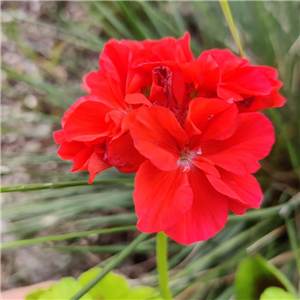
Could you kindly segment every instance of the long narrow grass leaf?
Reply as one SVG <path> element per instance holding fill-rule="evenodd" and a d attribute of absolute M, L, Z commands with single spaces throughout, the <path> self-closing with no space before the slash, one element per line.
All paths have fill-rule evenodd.
<path fill-rule="evenodd" d="M 125 1 L 117 1 L 118 4 L 127 20 L 130 24 L 131 25 L 134 32 L 135 32 L 135 36 L 139 39 L 146 39 L 147 37 L 143 31 L 138 25 L 137 18 L 136 19 L 131 9 L 127 7 L 129 6 L 128 5 L 132 6 L 134 4 L 131 2 L 126 3 Z"/>
<path fill-rule="evenodd" d="M 52 183 L 30 184 L 21 185 L 7 186 L 1 187 L 1 193 L 18 192 L 24 192 L 37 190 L 54 189 L 69 187 L 89 185 L 87 181 L 75 181 L 73 182 L 66 182 Z M 118 178 L 118 179 L 96 180 L 91 184 L 96 185 L 106 185 L 122 183 L 123 184 L 129 183 L 133 183 L 133 179 L 129 178 Z"/>
<path fill-rule="evenodd" d="M 103 278 L 113 269 L 119 265 L 138 245 L 148 237 L 148 234 L 142 233 L 124 249 L 110 261 L 108 263 L 101 271 L 97 276 L 96 276 L 78 292 L 69 300 L 77 300 L 81 298 L 84 295 L 92 288 Z"/>
<path fill-rule="evenodd" d="M 286 221 L 285 219 L 288 235 L 292 250 L 293 250 L 295 257 L 298 272 L 300 275 L 300 261 L 299 250 L 296 228 L 295 228 L 293 223 L 291 219 L 286 218 Z M 297 220 L 297 218 L 295 219 Z M 297 223 L 297 221 L 295 222 Z"/>
<path fill-rule="evenodd" d="M 244 53 L 240 39 L 236 28 L 234 22 L 229 5 L 227 1 L 219 1 L 220 4 L 225 18 L 234 40 L 238 49 L 239 53 L 241 57 L 244 57 Z"/>
<path fill-rule="evenodd" d="M 71 233 L 59 235 L 41 237 L 41 238 L 28 239 L 10 242 L 5 243 L 1 244 L 1 248 L 8 248 L 28 245 L 40 243 L 52 241 L 57 241 L 75 238 L 88 236 L 92 234 L 104 234 L 118 232 L 127 231 L 136 229 L 136 226 L 122 226 L 124 227 L 119 227 L 106 229 L 94 230 L 82 232 Z"/>

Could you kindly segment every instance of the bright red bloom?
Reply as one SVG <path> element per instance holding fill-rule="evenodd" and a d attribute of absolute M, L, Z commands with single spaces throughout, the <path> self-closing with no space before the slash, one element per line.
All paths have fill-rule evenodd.
<path fill-rule="evenodd" d="M 198 58 L 196 62 L 191 63 L 188 67 L 188 72 L 197 90 L 197 96 L 212 97 L 218 97 L 223 100 L 236 102 L 240 112 L 251 111 L 256 111 L 272 107 L 276 107 L 283 106 L 286 100 L 277 92 L 283 84 L 277 78 L 277 70 L 266 66 L 251 66 L 247 59 L 242 59 L 235 56 L 228 50 L 223 50 L 215 49 L 203 52 Z"/>
<path fill-rule="evenodd" d="M 137 214 L 139 219 L 138 226 L 140 230 L 147 232 L 163 231 L 180 243 L 187 244 L 211 237 L 225 225 L 229 209 L 237 214 L 243 214 L 247 208 L 258 208 L 262 197 L 259 185 L 251 174 L 257 171 L 259 167 L 258 161 L 268 154 L 274 141 L 273 129 L 267 118 L 256 112 L 261 109 L 283 105 L 285 100 L 278 92 L 281 86 L 276 70 L 265 66 L 251 66 L 247 60 L 236 57 L 230 51 L 216 49 L 204 52 L 195 60 L 189 46 L 190 35 L 186 33 L 182 39 L 167 38 L 156 41 L 147 40 L 142 42 L 124 40 L 120 41 L 110 40 L 105 46 L 99 61 L 100 69 L 84 76 L 82 88 L 90 95 L 81 98 L 68 109 L 62 120 L 62 129 L 54 133 L 55 140 L 60 146 L 58 153 L 62 158 L 73 161 L 73 171 L 87 170 L 90 174 L 89 184 L 98 173 L 112 166 L 125 173 L 137 172 L 134 199 Z"/>
<path fill-rule="evenodd" d="M 190 97 L 185 91 L 185 84 L 179 67 L 193 59 L 189 46 L 189 37 L 187 33 L 183 38 L 176 40 L 172 38 L 166 38 L 159 41 L 153 41 L 135 42 L 124 40 L 120 42 L 112 40 L 107 43 L 100 57 L 100 69 L 96 72 L 92 72 L 84 77 L 84 90 L 91 94 L 81 98 L 70 107 L 65 114 L 62 123 L 63 130 L 55 134 L 56 143 L 62 144 L 58 152 L 62 159 L 70 159 L 75 163 L 72 171 L 89 170 L 91 184 L 96 174 L 112 166 L 123 172 L 128 173 L 136 172 L 141 163 L 145 160 L 135 149 L 128 130 L 139 108 L 145 106 L 159 105 L 173 109 L 176 99 L 184 106 L 184 97 Z M 93 173 L 89 163 L 93 149 L 97 149 L 97 155 L 98 163 L 93 166 Z M 65 155 L 66 151 L 70 151 L 70 155 Z M 64 138 L 58 140 L 58 135 Z M 170 48 L 174 51 L 165 51 Z M 72 147 L 76 144 L 81 146 Z"/>
<path fill-rule="evenodd" d="M 154 232 L 163 231 L 179 243 L 188 244 L 211 237 L 224 227 L 228 214 L 228 209 L 238 214 L 244 213 L 246 209 L 251 207 L 258 208 L 262 198 L 262 193 L 258 184 L 251 174 L 259 168 L 258 160 L 264 158 L 269 152 L 274 141 L 273 128 L 269 120 L 260 113 L 249 113 L 239 114 L 235 105 L 218 99 L 195 98 L 191 103 L 183 129 L 169 110 L 161 107 L 144 108 L 139 111 L 131 127 L 131 133 L 134 139 L 137 150 L 148 159 L 139 169 L 136 178 L 134 196 L 134 202 L 139 220 L 138 227 L 143 232 Z"/>

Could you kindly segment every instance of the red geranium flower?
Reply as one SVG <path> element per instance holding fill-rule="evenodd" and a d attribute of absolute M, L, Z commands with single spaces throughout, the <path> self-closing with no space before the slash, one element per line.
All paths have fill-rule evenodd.
<path fill-rule="evenodd" d="M 145 232 L 156 232 L 163 231 L 179 243 L 188 244 L 211 237 L 224 227 L 228 214 L 228 209 L 237 214 L 243 214 L 248 207 L 258 208 L 262 198 L 262 193 L 256 180 L 250 173 L 256 172 L 259 167 L 258 160 L 264 158 L 269 152 L 274 141 L 273 128 L 269 120 L 260 113 L 250 113 L 238 114 L 236 105 L 217 99 L 196 98 L 190 104 L 189 111 L 183 128 L 169 110 L 161 107 L 144 108 L 139 111 L 131 127 L 131 133 L 134 139 L 135 146 L 141 154 L 147 158 L 138 171 L 135 182 L 134 201 L 137 215 L 139 219 L 138 228 Z"/>
<path fill-rule="evenodd" d="M 107 43 L 100 57 L 100 69 L 96 72 L 92 72 L 84 77 L 84 90 L 91 94 L 81 98 L 68 109 L 62 121 L 62 129 L 54 134 L 55 140 L 58 144 L 62 144 L 58 152 L 62 159 L 68 159 L 74 161 L 74 168 L 70 171 L 78 171 L 87 170 L 91 173 L 89 181 L 91 184 L 96 174 L 112 166 L 125 173 L 131 173 L 136 172 L 141 163 L 145 160 L 136 150 L 133 145 L 132 139 L 128 131 L 138 109 L 143 106 L 159 105 L 171 108 L 175 111 L 175 97 L 181 97 L 182 92 L 185 93 L 185 84 L 179 67 L 193 59 L 189 46 L 189 33 L 182 38 L 177 40 L 173 38 L 166 38 L 159 41 L 151 41 L 137 42 L 124 40 L 120 42 L 112 40 Z M 189 90 L 185 96 L 189 98 Z M 183 99 L 181 99 L 182 105 L 184 105 Z"/>
<path fill-rule="evenodd" d="M 267 118 L 256 112 L 261 109 L 283 105 L 285 100 L 278 92 L 281 86 L 276 70 L 265 66 L 251 66 L 247 60 L 236 57 L 230 51 L 217 49 L 205 51 L 195 60 L 189 48 L 190 34 L 186 33 L 182 39 L 167 38 L 156 41 L 147 40 L 142 42 L 124 40 L 120 41 L 110 40 L 105 46 L 99 61 L 100 69 L 85 76 L 82 87 L 89 95 L 81 98 L 71 106 L 62 119 L 62 129 L 54 133 L 55 140 L 60 146 L 58 153 L 62 159 L 68 159 L 74 162 L 72 171 L 88 170 L 90 174 L 89 184 L 98 173 L 112 166 L 125 173 L 137 172 L 134 200 L 139 221 L 138 226 L 142 231 L 149 232 L 163 231 L 180 243 L 187 244 L 211 237 L 225 225 L 229 209 L 237 214 L 243 214 L 248 207 L 258 208 L 262 197 L 259 185 L 251 174 L 257 171 L 259 167 L 258 161 L 267 155 L 274 141 L 273 129 Z"/>
<path fill-rule="evenodd" d="M 283 106 L 286 100 L 277 92 L 283 84 L 277 78 L 277 70 L 266 66 L 251 66 L 247 59 L 239 58 L 235 56 L 228 50 L 213 49 L 213 50 L 204 51 L 195 62 L 191 63 L 188 67 L 188 71 L 197 91 L 197 96 L 212 97 L 218 97 L 224 100 L 234 101 L 238 106 L 240 112 L 251 111 L 258 111 L 266 108 Z"/>

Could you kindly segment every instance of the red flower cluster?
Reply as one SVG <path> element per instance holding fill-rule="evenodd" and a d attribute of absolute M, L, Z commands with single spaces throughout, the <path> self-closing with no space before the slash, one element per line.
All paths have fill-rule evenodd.
<path fill-rule="evenodd" d="M 61 158 L 73 161 L 73 171 L 88 170 L 90 174 L 90 184 L 98 173 L 112 166 L 125 173 L 137 172 L 135 183 L 134 201 L 138 218 L 138 228 L 144 232 L 156 232 L 163 231 L 179 243 L 188 244 L 211 237 L 225 226 L 229 209 L 236 214 L 243 214 L 247 208 L 258 208 L 262 198 L 262 193 L 256 179 L 250 174 L 257 171 L 259 167 L 258 161 L 268 154 L 274 141 L 273 128 L 269 120 L 257 111 L 265 108 L 282 106 L 286 100 L 277 92 L 282 85 L 277 79 L 277 70 L 264 66 L 260 67 L 250 65 L 248 60 L 236 57 L 228 50 L 216 50 L 205 51 L 195 60 L 189 48 L 189 34 L 185 34 L 182 39 L 166 38 L 156 41 L 147 40 L 142 42 L 125 40 L 119 41 L 109 40 L 100 56 L 100 69 L 85 76 L 83 88 L 89 95 L 81 98 L 68 109 L 62 120 L 62 129 L 54 133 L 55 140 L 60 146 L 58 153 Z"/>

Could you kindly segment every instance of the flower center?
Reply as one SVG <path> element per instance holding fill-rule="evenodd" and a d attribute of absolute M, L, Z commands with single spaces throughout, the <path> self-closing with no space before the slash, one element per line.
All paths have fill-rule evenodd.
<path fill-rule="evenodd" d="M 202 151 L 200 147 L 196 149 L 191 151 L 188 147 L 184 147 L 180 152 L 180 156 L 181 156 L 178 161 L 178 165 L 183 167 L 182 172 L 186 172 L 190 171 L 191 165 L 192 164 L 191 159 L 197 155 L 202 155 Z"/>

